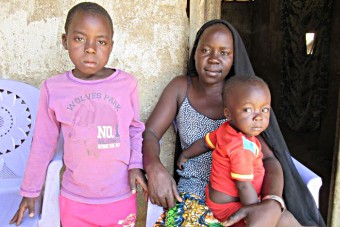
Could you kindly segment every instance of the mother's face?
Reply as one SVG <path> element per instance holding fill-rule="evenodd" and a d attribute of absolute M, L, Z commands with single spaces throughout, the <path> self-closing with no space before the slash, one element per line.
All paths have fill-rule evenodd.
<path fill-rule="evenodd" d="M 221 81 L 225 79 L 230 70 L 233 63 L 233 51 L 234 53 L 233 37 L 231 32 L 225 25 L 221 24 L 216 24 L 207 28 L 203 33 L 200 38 L 195 54 L 195 63 L 196 69 L 200 79 L 201 79 L 208 83 L 212 83 Z"/>

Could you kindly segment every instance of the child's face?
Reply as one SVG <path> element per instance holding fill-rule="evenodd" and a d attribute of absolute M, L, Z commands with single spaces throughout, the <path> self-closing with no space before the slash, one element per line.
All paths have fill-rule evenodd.
<path fill-rule="evenodd" d="M 92 14 L 81 12 L 77 12 L 74 16 L 70 23 L 67 33 L 62 36 L 63 45 L 68 52 L 71 60 L 75 66 L 73 73 L 76 77 L 83 79 L 90 79 L 103 77 L 109 75 L 103 75 L 108 72 L 104 70 L 104 66 L 107 64 L 113 45 L 112 35 L 113 36 L 108 19 L 101 15 L 97 14 Z"/>
<path fill-rule="evenodd" d="M 270 115 L 270 109 L 271 97 L 269 89 L 266 86 L 262 85 L 251 86 L 237 83 L 238 86 L 233 88 L 231 93 L 227 99 L 227 108 L 224 109 L 224 111 L 226 118 L 230 119 L 230 125 L 236 129 L 242 132 L 248 136 L 257 136 L 268 127 Z"/>
<path fill-rule="evenodd" d="M 230 31 L 225 25 L 219 24 L 215 24 L 205 30 L 200 38 L 195 54 L 195 59 L 196 69 L 198 73 L 200 79 L 208 83 L 213 83 L 217 81 L 223 81 L 229 72 L 231 67 L 233 63 L 233 53 L 234 49 L 233 44 L 233 39 L 232 35 Z"/>

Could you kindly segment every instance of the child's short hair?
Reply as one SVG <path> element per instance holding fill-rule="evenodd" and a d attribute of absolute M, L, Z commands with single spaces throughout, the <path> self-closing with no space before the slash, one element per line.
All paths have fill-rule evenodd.
<path fill-rule="evenodd" d="M 112 33 L 113 36 L 113 23 L 110 15 L 109 14 L 103 7 L 96 3 L 90 2 L 82 2 L 72 7 L 69 11 L 67 15 L 67 16 L 64 28 L 66 33 L 68 32 L 69 24 L 70 24 L 73 17 L 76 13 L 77 12 L 86 12 L 94 14 L 98 14 L 104 16 L 109 22 Z"/>
<path fill-rule="evenodd" d="M 226 103 L 227 97 L 231 95 L 232 93 L 232 91 L 235 87 L 237 83 L 241 83 L 250 85 L 251 86 L 264 86 L 269 89 L 268 84 L 261 78 L 257 76 L 253 75 L 234 75 L 225 81 L 223 90 L 222 94 L 223 102 L 224 107 L 226 107 Z"/>

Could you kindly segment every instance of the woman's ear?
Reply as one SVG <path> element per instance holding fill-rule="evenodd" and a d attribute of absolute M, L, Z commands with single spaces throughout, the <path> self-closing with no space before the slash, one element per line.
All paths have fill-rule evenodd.
<path fill-rule="evenodd" d="M 231 120 L 231 114 L 229 109 L 228 108 L 224 108 L 224 115 L 228 122 L 229 121 Z"/>
<path fill-rule="evenodd" d="M 68 50 L 67 45 L 67 36 L 64 32 L 64 34 L 62 34 L 62 44 L 65 50 Z"/>

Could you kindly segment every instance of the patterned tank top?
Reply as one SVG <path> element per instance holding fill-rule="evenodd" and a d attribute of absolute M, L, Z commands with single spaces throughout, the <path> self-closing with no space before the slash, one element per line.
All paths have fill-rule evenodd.
<path fill-rule="evenodd" d="M 225 122 L 225 119 L 214 120 L 205 116 L 194 109 L 190 103 L 188 96 L 188 92 L 191 81 L 192 80 L 188 79 L 187 93 L 185 98 L 179 109 L 176 119 L 177 130 L 178 130 L 181 143 L 182 149 L 186 149 L 194 142 L 199 139 L 204 137 L 206 133 L 210 132 L 218 128 L 221 124 Z M 189 192 L 197 195 L 204 199 L 205 199 L 205 187 L 209 180 L 211 170 L 212 152 L 210 151 L 194 158 L 188 160 L 183 166 L 183 170 L 177 169 L 180 179 L 178 183 L 178 188 L 179 192 Z"/>

